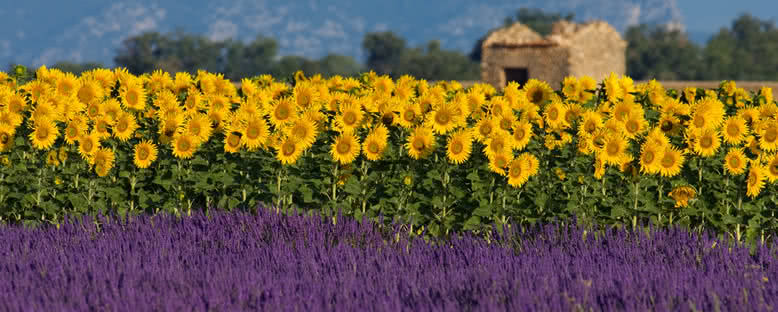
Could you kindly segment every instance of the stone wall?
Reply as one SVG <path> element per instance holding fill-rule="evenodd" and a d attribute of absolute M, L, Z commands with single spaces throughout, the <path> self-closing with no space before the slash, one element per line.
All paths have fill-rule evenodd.
<path fill-rule="evenodd" d="M 527 68 L 529 77 L 545 81 L 554 88 L 558 88 L 559 84 L 563 81 L 564 77 L 570 74 L 570 52 L 567 48 L 556 45 L 547 45 L 543 46 L 525 47 L 495 46 L 490 47 L 482 52 L 482 61 L 481 65 L 483 81 L 491 84 L 500 90 L 507 84 L 504 72 L 504 68 L 508 67 L 517 68 Z"/>

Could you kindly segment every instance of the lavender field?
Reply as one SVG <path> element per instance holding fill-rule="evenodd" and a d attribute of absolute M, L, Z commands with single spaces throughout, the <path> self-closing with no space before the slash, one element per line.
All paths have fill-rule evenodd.
<path fill-rule="evenodd" d="M 182 219 L 162 215 L 135 217 L 124 223 L 100 218 L 98 228 L 91 219 L 71 220 L 59 227 L 28 229 L 12 226 L 0 226 L 0 311 L 52 311 L 75 310 L 124 311 L 224 311 L 249 310 L 294 311 L 590 311 L 670 311 L 768 311 L 776 309 L 778 295 L 776 247 L 760 246 L 751 256 L 747 247 L 729 247 L 709 235 L 693 235 L 682 229 L 650 230 L 650 236 L 610 230 L 596 238 L 590 231 L 584 240 L 583 228 L 576 225 L 549 225 L 522 233 L 514 227 L 490 242 L 467 235 L 443 243 L 431 244 L 403 233 L 397 237 L 400 226 L 380 228 L 373 223 L 339 219 L 335 226 L 318 218 L 279 215 L 260 208 L 257 214 L 217 212 L 207 217 L 199 213 Z"/>

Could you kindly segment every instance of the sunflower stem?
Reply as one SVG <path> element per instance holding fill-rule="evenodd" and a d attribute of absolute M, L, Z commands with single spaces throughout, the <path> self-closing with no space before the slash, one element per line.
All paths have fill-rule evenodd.
<path fill-rule="evenodd" d="M 337 162 L 336 161 L 333 170 L 333 175 L 332 192 L 331 199 L 333 203 L 333 205 L 331 205 L 330 211 L 331 215 L 332 213 L 335 209 L 337 206 L 337 184 L 339 179 L 338 175 L 339 171 L 339 167 Z"/>

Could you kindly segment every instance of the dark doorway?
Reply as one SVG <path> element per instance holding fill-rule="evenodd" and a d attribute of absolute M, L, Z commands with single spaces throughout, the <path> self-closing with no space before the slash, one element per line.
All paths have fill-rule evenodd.
<path fill-rule="evenodd" d="M 504 70 L 506 81 L 506 85 L 512 81 L 518 82 L 521 87 L 527 82 L 529 78 L 528 76 L 528 72 L 527 68 L 504 68 Z"/>

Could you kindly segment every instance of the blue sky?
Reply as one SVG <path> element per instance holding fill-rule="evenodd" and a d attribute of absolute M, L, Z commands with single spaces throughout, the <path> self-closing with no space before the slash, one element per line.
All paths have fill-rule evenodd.
<path fill-rule="evenodd" d="M 683 16 L 683 21 L 688 31 L 712 33 L 716 33 L 721 27 L 731 27 L 732 22 L 743 13 L 748 13 L 763 20 L 768 20 L 772 19 L 778 26 L 778 0 L 737 0 L 733 1 L 717 0 L 678 0 L 677 4 Z"/>

